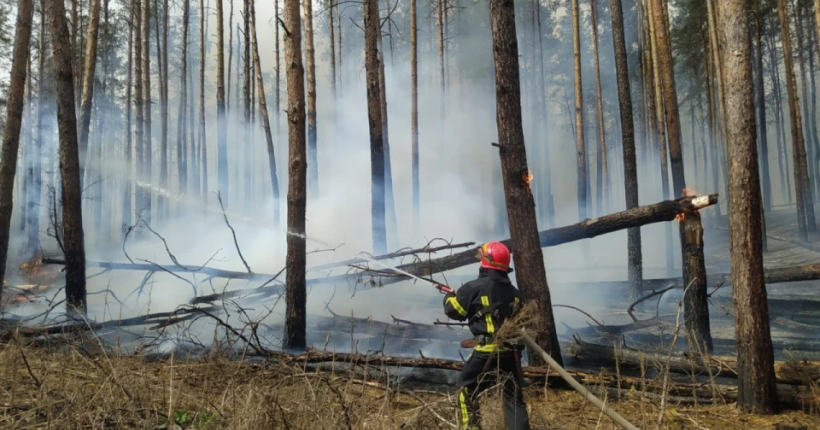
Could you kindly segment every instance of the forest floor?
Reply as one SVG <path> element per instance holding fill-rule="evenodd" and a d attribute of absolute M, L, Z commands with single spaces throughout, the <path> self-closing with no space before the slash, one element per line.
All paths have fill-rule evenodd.
<path fill-rule="evenodd" d="M 73 345 L 63 343 L 58 352 L 12 339 L 0 345 L 0 427 L 66 429 L 98 428 L 145 429 L 185 428 L 220 429 L 453 429 L 458 421 L 454 387 L 446 387 L 447 392 L 427 391 L 405 385 L 385 385 L 375 379 L 365 380 L 342 371 L 328 372 L 275 363 L 253 363 L 243 360 L 231 360 L 217 355 L 205 360 L 188 361 L 183 359 L 151 360 L 134 356 L 88 355 Z M 660 398 L 631 391 L 623 393 L 621 401 L 601 397 L 616 411 L 640 428 L 685 429 L 820 429 L 820 411 L 815 408 L 805 411 L 786 411 L 770 416 L 742 415 L 733 404 L 697 406 L 691 402 L 681 404 L 674 398 L 665 398 L 661 426 L 657 427 L 662 402 Z M 532 385 L 525 390 L 533 429 L 616 429 L 615 424 L 575 391 Z M 504 429 L 498 390 L 492 389 L 482 403 L 485 430 Z"/>

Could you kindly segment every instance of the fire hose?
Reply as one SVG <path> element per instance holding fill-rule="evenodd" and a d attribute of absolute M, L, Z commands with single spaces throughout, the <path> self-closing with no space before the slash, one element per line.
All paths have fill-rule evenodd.
<path fill-rule="evenodd" d="M 551 367 L 557 371 L 562 378 L 566 381 L 577 391 L 609 417 L 616 423 L 623 428 L 629 430 L 637 430 L 639 429 L 616 412 L 612 410 L 585 387 L 576 380 L 559 365 L 554 359 L 535 343 L 531 337 L 525 334 L 523 327 L 521 331 L 524 339 L 530 349 L 538 353 Z"/>

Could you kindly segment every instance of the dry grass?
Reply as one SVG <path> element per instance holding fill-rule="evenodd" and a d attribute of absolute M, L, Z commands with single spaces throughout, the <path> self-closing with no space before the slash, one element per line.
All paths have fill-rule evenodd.
<path fill-rule="evenodd" d="M 385 385 L 372 379 L 366 382 L 343 372 L 306 371 L 301 368 L 274 363 L 254 364 L 247 361 L 234 361 L 216 356 L 199 362 L 178 358 L 154 362 L 137 357 L 84 354 L 70 345 L 63 345 L 60 353 L 12 340 L 0 346 L 0 427 L 66 429 L 98 428 L 147 429 L 173 428 L 238 429 L 453 429 L 456 422 L 456 401 L 452 396 Z M 801 423 L 809 429 L 820 429 L 820 417 L 791 411 L 770 418 L 739 414 L 733 406 L 682 406 L 668 398 L 662 429 L 773 429 L 776 422 Z M 525 390 L 534 429 L 613 429 L 615 425 L 577 393 L 532 386 Z M 622 394 L 622 400 L 612 407 L 640 428 L 655 428 L 660 402 L 633 392 Z M 503 429 L 503 418 L 497 393 L 491 393 L 482 401 L 485 430 Z"/>

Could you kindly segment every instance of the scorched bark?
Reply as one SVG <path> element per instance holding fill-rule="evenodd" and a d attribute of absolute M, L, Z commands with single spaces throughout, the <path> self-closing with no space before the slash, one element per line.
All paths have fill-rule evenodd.
<path fill-rule="evenodd" d="M 517 274 L 518 286 L 527 300 L 535 303 L 538 310 L 538 334 L 535 341 L 558 363 L 562 364 L 542 252 L 538 239 L 537 222 L 530 180 L 522 122 L 518 51 L 513 0 L 490 0 L 490 9 L 493 52 L 495 71 L 497 125 L 504 190 L 511 237 L 514 243 L 513 258 Z M 532 364 L 541 362 L 531 354 L 529 359 Z"/>

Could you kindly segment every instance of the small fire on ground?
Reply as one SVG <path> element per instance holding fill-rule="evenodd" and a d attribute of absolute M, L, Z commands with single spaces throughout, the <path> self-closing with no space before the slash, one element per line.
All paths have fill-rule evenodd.
<path fill-rule="evenodd" d="M 20 304 L 33 302 L 44 297 L 42 294 L 51 288 L 57 281 L 59 277 L 59 271 L 50 269 L 43 265 L 39 256 L 28 261 L 21 264 L 16 274 L 12 278 L 11 286 L 8 279 L 3 279 L 3 301 L 6 304 Z"/>
<path fill-rule="evenodd" d="M 693 190 L 688 188 L 684 188 L 682 191 L 682 197 L 688 197 L 697 196 L 698 194 Z M 681 212 L 675 216 L 675 220 L 679 223 L 682 222 L 685 218 L 685 213 Z M 696 210 L 693 212 L 697 212 Z"/>

